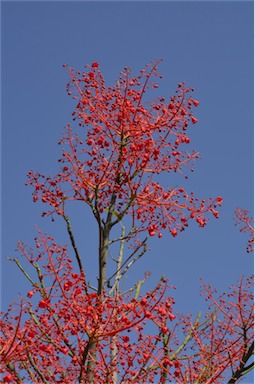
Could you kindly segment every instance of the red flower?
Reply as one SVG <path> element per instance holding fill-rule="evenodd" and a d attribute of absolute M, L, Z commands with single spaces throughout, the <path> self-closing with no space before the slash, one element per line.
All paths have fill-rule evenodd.
<path fill-rule="evenodd" d="M 71 274 L 73 279 L 76 279 L 80 276 L 76 273 L 73 273 Z"/>
<path fill-rule="evenodd" d="M 171 233 L 173 237 L 176 237 L 178 233 L 176 229 L 172 229 L 174 230 L 170 230 L 170 234 Z"/>
<path fill-rule="evenodd" d="M 206 224 L 206 220 L 201 218 L 202 217 L 197 216 L 196 219 L 196 220 L 200 227 L 204 227 Z"/>
<path fill-rule="evenodd" d="M 47 308 L 49 305 L 49 301 L 47 300 L 41 300 L 38 305 L 40 308 Z"/>
<path fill-rule="evenodd" d="M 211 209 L 211 211 L 216 218 L 219 218 L 219 212 L 213 209 Z"/>
<path fill-rule="evenodd" d="M 69 280 L 65 282 L 64 285 L 64 290 L 68 291 L 73 286 L 73 282 L 70 280 Z"/>
<path fill-rule="evenodd" d="M 62 353 L 67 355 L 68 353 L 68 349 L 65 347 L 61 347 L 60 350 Z"/>
<path fill-rule="evenodd" d="M 192 120 L 191 118 L 193 124 L 196 124 L 198 122 L 198 118 L 197 120 L 196 118 L 192 116 Z"/>
<path fill-rule="evenodd" d="M 28 331 L 28 336 L 32 338 L 37 334 L 37 331 L 33 329 Z"/>
<path fill-rule="evenodd" d="M 6 383 L 11 383 L 13 381 L 13 377 L 9 372 L 7 375 L 3 377 L 3 382 Z"/>
<path fill-rule="evenodd" d="M 30 290 L 27 294 L 27 297 L 30 298 L 34 295 L 35 291 L 34 290 Z"/>
<path fill-rule="evenodd" d="M 93 62 L 91 66 L 93 67 L 91 68 L 98 68 L 99 66 L 98 62 Z"/>
<path fill-rule="evenodd" d="M 199 101 L 193 99 L 192 101 L 194 105 L 194 106 L 198 106 L 200 104 Z"/>
<path fill-rule="evenodd" d="M 74 291 L 74 295 L 76 296 L 82 293 L 82 290 L 79 288 Z"/>
<path fill-rule="evenodd" d="M 140 305 L 146 305 L 147 304 L 147 300 L 144 298 L 143 298 L 140 303 L 142 304 Z"/>
<path fill-rule="evenodd" d="M 216 202 L 220 207 L 222 204 L 223 199 L 221 197 L 217 197 L 216 200 Z"/>

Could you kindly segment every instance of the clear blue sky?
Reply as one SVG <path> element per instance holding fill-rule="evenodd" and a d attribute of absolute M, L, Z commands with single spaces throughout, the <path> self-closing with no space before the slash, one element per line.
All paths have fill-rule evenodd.
<path fill-rule="evenodd" d="M 234 226 L 233 215 L 235 207 L 242 207 L 253 211 L 253 3 L 249 1 L 214 1 L 96 2 L 36 2 L 2 2 L 2 269 L 3 307 L 28 288 L 23 277 L 12 263 L 6 262 L 6 256 L 14 257 L 17 239 L 32 245 L 35 235 L 34 224 L 56 236 L 57 240 L 67 243 L 63 222 L 53 224 L 47 219 L 40 219 L 41 206 L 32 202 L 30 188 L 24 186 L 27 171 L 31 169 L 52 174 L 57 170 L 59 151 L 57 142 L 66 123 L 71 122 L 71 114 L 74 104 L 64 90 L 69 77 L 61 64 L 67 63 L 78 70 L 86 63 L 98 61 L 108 84 L 114 81 L 124 66 L 131 66 L 136 72 L 152 59 L 159 58 L 165 59 L 160 68 L 163 77 L 158 88 L 162 95 L 167 96 L 174 93 L 177 83 L 184 81 L 195 88 L 195 96 L 201 103 L 196 111 L 200 122 L 191 130 L 192 147 L 200 152 L 202 160 L 197 161 L 194 174 L 182 184 L 190 191 L 194 191 L 200 198 L 222 196 L 224 201 L 219 220 L 212 219 L 204 229 L 193 226 L 173 240 L 166 232 L 162 240 L 154 239 L 150 242 L 151 250 L 129 277 L 135 280 L 141 278 L 144 270 L 154 272 L 149 286 L 155 283 L 163 272 L 177 288 L 175 294 L 177 310 L 197 313 L 200 308 L 204 308 L 199 293 L 200 277 L 222 290 L 236 282 L 241 274 L 249 275 L 253 272 L 252 256 L 245 253 L 247 237 Z M 96 256 L 96 231 L 87 212 L 80 218 L 78 209 L 73 214 L 73 226 L 76 230 L 78 244 L 93 264 Z M 169 183 L 176 183 L 173 177 Z"/>

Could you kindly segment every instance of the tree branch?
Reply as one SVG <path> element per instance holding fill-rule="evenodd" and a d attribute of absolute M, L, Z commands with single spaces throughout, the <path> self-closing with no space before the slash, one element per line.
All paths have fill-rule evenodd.
<path fill-rule="evenodd" d="M 252 369 L 254 368 L 254 362 L 249 365 L 250 366 L 245 367 L 246 362 L 248 361 L 250 357 L 254 354 L 254 341 L 253 341 L 248 350 L 247 353 L 244 353 L 241 360 L 240 364 L 238 368 L 232 376 L 230 380 L 229 379 L 228 384 L 234 384 L 240 377 L 245 375 L 247 373 Z"/>
<path fill-rule="evenodd" d="M 63 200 L 63 213 L 62 217 L 63 217 L 66 223 L 67 227 L 67 229 L 71 243 L 72 246 L 74 250 L 76 259 L 80 270 L 80 272 L 84 278 L 85 286 L 85 290 L 87 294 L 87 287 L 85 278 L 85 274 L 83 268 L 81 258 L 79 254 L 78 248 L 77 248 L 76 244 L 72 230 L 70 221 L 68 217 L 65 213 L 65 208 L 64 204 L 65 200 Z"/>

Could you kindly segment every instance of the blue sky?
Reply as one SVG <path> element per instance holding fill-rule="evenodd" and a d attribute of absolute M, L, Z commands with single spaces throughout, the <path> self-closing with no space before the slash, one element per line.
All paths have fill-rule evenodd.
<path fill-rule="evenodd" d="M 2 305 L 5 309 L 7 304 L 17 297 L 17 292 L 26 292 L 29 287 L 13 264 L 6 261 L 7 256 L 14 258 L 17 239 L 32 245 L 35 235 L 34 224 L 56 236 L 57 241 L 68 242 L 62 222 L 53 223 L 40 217 L 41 206 L 32 202 L 31 189 L 24 186 L 27 172 L 31 169 L 52 174 L 57 170 L 59 151 L 57 144 L 64 126 L 71 121 L 71 114 L 74 104 L 64 91 L 69 77 L 62 66 L 65 62 L 78 70 L 85 64 L 98 61 L 108 84 L 113 83 L 124 66 L 130 66 L 136 73 L 148 62 L 156 58 L 164 58 L 159 70 L 164 78 L 159 83 L 159 93 L 166 97 L 174 93 L 178 82 L 185 81 L 187 85 L 195 88 L 195 98 L 201 102 L 196 112 L 199 122 L 191 131 L 192 147 L 201 153 L 202 159 L 197 161 L 194 173 L 183 184 L 188 191 L 194 191 L 200 198 L 223 196 L 224 204 L 220 211 L 220 220 L 212 219 L 205 228 L 190 227 L 186 232 L 174 239 L 165 233 L 162 239 L 151 239 L 150 244 L 151 250 L 127 278 L 137 280 L 143 276 L 143 271 L 153 271 L 148 287 L 152 286 L 164 273 L 177 288 L 175 295 L 177 310 L 195 313 L 204 306 L 199 294 L 200 277 L 222 291 L 237 281 L 241 273 L 248 277 L 253 271 L 252 256 L 245 253 L 247 236 L 240 234 L 233 221 L 234 209 L 239 206 L 253 211 L 253 3 L 249 1 L 219 1 L 107 2 L 21 2 L 2 2 L 2 236 Z M 72 213 L 73 226 L 76 231 L 78 244 L 89 257 L 89 271 L 93 274 L 96 248 L 96 228 L 89 213 L 85 209 L 82 217 L 80 209 L 75 208 Z M 172 178 L 170 184 L 177 182 Z"/>

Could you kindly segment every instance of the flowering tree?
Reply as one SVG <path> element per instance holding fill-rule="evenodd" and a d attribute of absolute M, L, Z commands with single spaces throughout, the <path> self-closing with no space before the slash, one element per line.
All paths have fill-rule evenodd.
<path fill-rule="evenodd" d="M 190 152 L 185 149 L 191 142 L 187 130 L 197 122 L 192 110 L 200 103 L 191 97 L 192 89 L 179 84 L 175 95 L 166 100 L 162 96 L 148 103 L 145 94 L 157 86 L 159 60 L 146 66 L 136 78 L 132 76 L 129 68 L 125 68 L 115 86 L 107 87 L 97 62 L 85 66 L 85 72 L 77 72 L 66 66 L 70 76 L 67 91 L 77 103 L 72 118 L 79 123 L 75 131 L 68 124 L 59 143 L 62 148 L 59 172 L 53 177 L 29 171 L 27 184 L 33 186 L 33 200 L 43 202 L 49 206 L 42 216 L 59 216 L 64 220 L 72 249 L 56 243 L 53 237 L 38 230 L 34 250 L 18 242 L 19 252 L 35 272 L 29 273 L 18 258 L 12 259 L 32 285 L 26 299 L 12 305 L 2 317 L 1 349 L 3 382 L 64 383 L 145 383 L 149 382 L 216 383 L 224 379 L 233 384 L 251 368 L 248 363 L 253 351 L 252 341 L 253 313 L 252 309 L 251 278 L 245 281 L 241 278 L 236 288 L 232 288 L 229 294 L 220 296 L 209 286 L 203 285 L 203 291 L 211 304 L 208 314 L 202 320 L 200 313 L 195 320 L 189 315 L 174 314 L 174 298 L 167 293 L 172 290 L 164 276 L 153 290 L 141 295 L 140 290 L 148 275 L 124 292 L 120 288 L 120 281 L 127 272 L 146 253 L 148 236 L 157 236 L 161 238 L 165 229 L 174 237 L 188 227 L 191 220 L 195 220 L 200 227 L 205 227 L 209 214 L 219 218 L 218 208 L 222 203 L 221 197 L 200 200 L 180 186 L 165 187 L 160 181 L 164 173 L 179 173 L 186 177 L 185 169 L 192 169 L 194 162 L 199 156 L 195 150 Z M 73 201 L 85 203 L 91 210 L 98 228 L 98 265 L 97 286 L 93 288 L 86 275 L 86 260 L 81 256 L 66 208 Z"/>

